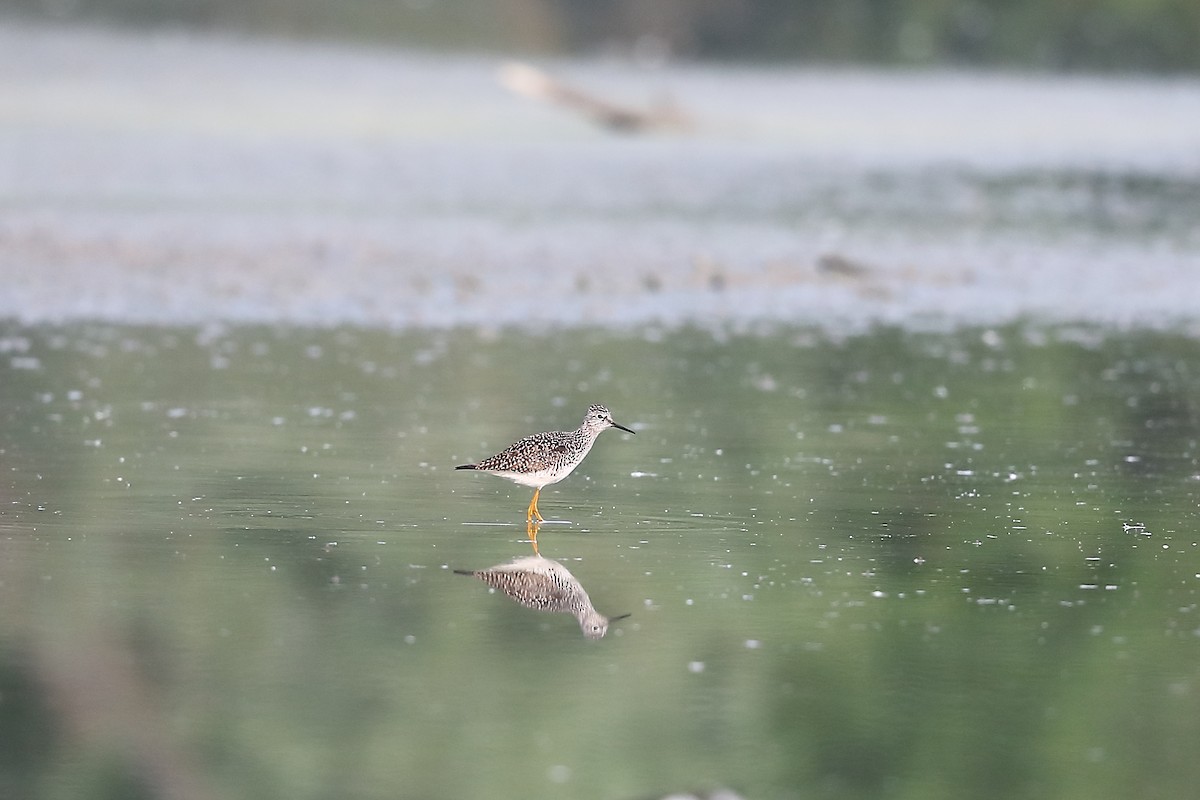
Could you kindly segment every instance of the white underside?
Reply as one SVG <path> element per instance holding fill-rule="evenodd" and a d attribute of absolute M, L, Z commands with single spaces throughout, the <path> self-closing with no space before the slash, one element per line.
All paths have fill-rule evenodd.
<path fill-rule="evenodd" d="M 573 468 L 561 473 L 553 473 L 546 471 L 531 473 L 521 473 L 496 470 L 489 473 L 509 480 L 521 485 L 533 488 L 539 488 L 561 481 L 572 472 Z"/>

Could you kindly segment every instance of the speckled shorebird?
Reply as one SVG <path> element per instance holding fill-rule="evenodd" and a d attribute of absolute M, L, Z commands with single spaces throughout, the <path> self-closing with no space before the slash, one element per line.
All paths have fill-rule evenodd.
<path fill-rule="evenodd" d="M 604 637 L 611 622 L 631 616 L 626 614 L 610 618 L 605 617 L 594 608 L 587 593 L 575 577 L 559 562 L 536 555 L 519 558 L 511 562 L 480 570 L 455 570 L 457 574 L 471 575 L 503 593 L 521 605 L 535 610 L 568 613 L 576 618 L 585 637 L 595 640 Z"/>
<path fill-rule="evenodd" d="M 455 468 L 482 471 L 508 479 L 522 485 L 536 488 L 527 512 L 527 520 L 544 521 L 537 506 L 541 488 L 563 480 L 583 461 L 601 432 L 610 427 L 615 427 L 632 434 L 634 431 L 615 422 L 609 410 L 603 405 L 594 404 L 589 407 L 581 425 L 573 431 L 556 431 L 539 433 L 521 439 L 500 452 L 477 463 L 460 465 Z"/>

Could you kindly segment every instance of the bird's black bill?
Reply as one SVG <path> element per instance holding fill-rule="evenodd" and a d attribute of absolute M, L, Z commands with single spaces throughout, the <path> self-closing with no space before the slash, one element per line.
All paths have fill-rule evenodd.
<path fill-rule="evenodd" d="M 615 422 L 613 422 L 612 425 L 619 429 L 636 435 L 636 432 L 626 427 Z"/>

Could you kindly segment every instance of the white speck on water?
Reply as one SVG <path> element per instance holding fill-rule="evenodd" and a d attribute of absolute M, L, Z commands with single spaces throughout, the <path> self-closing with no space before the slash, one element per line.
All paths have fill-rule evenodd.
<path fill-rule="evenodd" d="M 569 781 L 571 777 L 571 771 L 569 767 L 564 765 L 554 765 L 549 768 L 548 773 L 548 778 L 552 783 L 563 784 Z"/>
<path fill-rule="evenodd" d="M 694 674 L 699 674 L 704 672 L 706 666 L 704 662 L 700 661 L 693 661 L 688 663 L 687 667 L 688 671 Z"/>

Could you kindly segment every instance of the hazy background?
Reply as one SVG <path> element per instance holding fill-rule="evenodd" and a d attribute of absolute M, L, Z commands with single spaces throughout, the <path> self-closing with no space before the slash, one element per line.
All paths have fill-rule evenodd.
<path fill-rule="evenodd" d="M 146 26 L 173 25 L 275 35 L 367 41 L 442 49 L 465 49 L 546 55 L 587 54 L 611 49 L 652 60 L 667 57 L 727 61 L 770 61 L 843 64 L 996 66 L 1055 70 L 1185 72 L 1200 68 L 1200 8 L 1189 0 L 973 0 L 967 2 L 862 0 L 616 0 L 604 3 L 587 0 L 347 0 L 337 3 L 303 0 L 7 0 L 7 10 L 32 18 L 78 21 L 102 21 Z"/>

